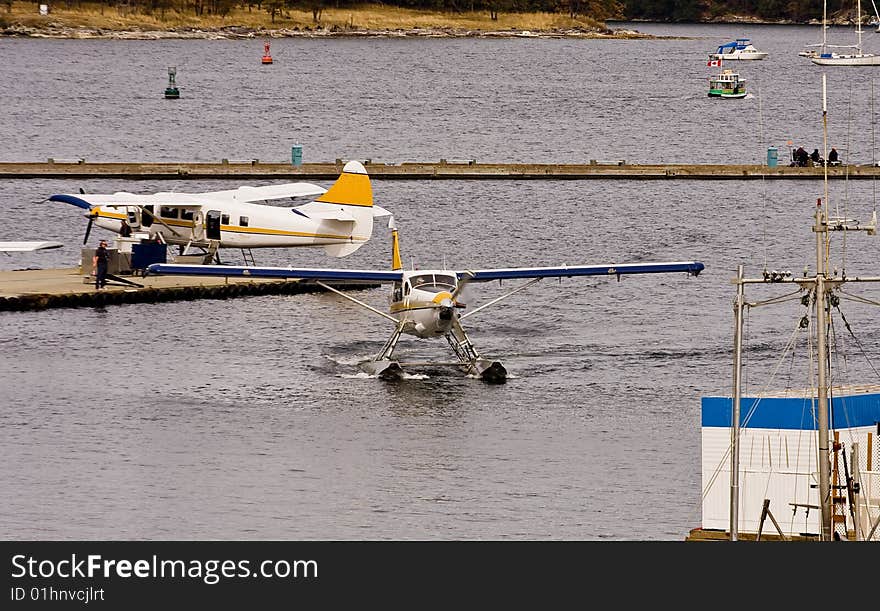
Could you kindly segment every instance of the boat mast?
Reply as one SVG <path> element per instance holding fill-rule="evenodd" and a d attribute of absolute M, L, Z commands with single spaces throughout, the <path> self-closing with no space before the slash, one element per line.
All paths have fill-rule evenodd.
<path fill-rule="evenodd" d="M 740 427 L 741 386 L 742 350 L 742 335 L 744 300 L 743 265 L 739 264 L 737 272 L 737 294 L 735 304 L 734 352 L 733 399 L 731 433 L 730 504 L 730 541 L 738 541 L 739 474 L 739 449 Z"/>
<path fill-rule="evenodd" d="M 823 8 L 822 31 L 822 54 L 826 53 L 827 37 L 827 0 L 823 1 Z"/>
<path fill-rule="evenodd" d="M 828 364 L 826 308 L 827 298 L 825 284 L 825 253 L 827 249 L 828 234 L 827 189 L 827 165 L 826 167 L 826 202 L 819 201 L 815 215 L 816 255 L 815 311 L 817 331 L 818 391 L 817 401 L 818 423 L 819 502 L 821 510 L 821 541 L 831 541 L 831 518 L 829 428 L 827 373 L 826 369 Z M 823 134 L 827 134 L 826 76 L 823 71 L 822 84 Z"/>
<path fill-rule="evenodd" d="M 862 55 L 862 36 L 861 19 L 861 15 L 860 0 L 858 0 L 857 3 L 857 51 L 858 55 Z"/>
<path fill-rule="evenodd" d="M 818 427 L 819 502 L 821 510 L 821 541 L 831 541 L 831 523 L 829 428 L 827 376 L 827 332 L 826 309 L 827 298 L 825 280 L 824 251 L 827 238 L 827 211 L 820 200 L 817 207 L 814 230 L 816 234 L 817 262 L 816 282 L 815 309 L 817 331 L 818 389 L 817 403 Z"/>

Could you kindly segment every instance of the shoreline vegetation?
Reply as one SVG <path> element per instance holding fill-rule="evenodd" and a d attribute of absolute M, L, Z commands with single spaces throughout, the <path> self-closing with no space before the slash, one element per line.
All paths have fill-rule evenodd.
<path fill-rule="evenodd" d="M 317 12 L 310 9 L 285 9 L 272 16 L 266 7 L 242 5 L 231 8 L 226 15 L 206 14 L 196 16 L 193 11 L 183 12 L 172 10 L 146 12 L 121 5 L 112 7 L 96 3 L 44 3 L 48 8 L 48 14 L 40 14 L 40 2 L 11 1 L 0 0 L 0 37 L 146 39 L 177 38 L 209 38 L 352 37 L 476 37 L 573 37 L 596 38 L 654 38 L 633 30 L 611 29 L 602 21 L 579 15 L 572 18 L 566 13 L 496 13 L 494 20 L 488 11 L 444 12 L 406 9 L 385 5 L 364 5 L 347 8 L 324 8 Z"/>
<path fill-rule="evenodd" d="M 437 11 L 402 8 L 385 4 L 362 5 L 341 8 L 325 7 L 322 0 L 317 0 L 295 8 L 286 8 L 282 0 L 260 0 L 258 4 L 224 4 L 224 15 L 203 10 L 198 16 L 189 2 L 178 9 L 168 0 L 158 0 L 153 4 L 167 7 L 159 9 L 133 5 L 128 1 L 114 5 L 98 1 L 0 0 L 0 37 L 58 38 L 71 39 L 152 39 L 175 38 L 211 39 L 304 37 L 507 37 L 653 39 L 678 37 L 643 34 L 636 29 L 612 28 L 608 24 L 625 19 L 600 10 L 596 17 L 565 12 Z M 790 20 L 769 21 L 751 16 L 726 14 L 709 19 L 706 23 L 791 24 Z M 846 22 L 850 16 L 838 16 L 837 21 Z"/>

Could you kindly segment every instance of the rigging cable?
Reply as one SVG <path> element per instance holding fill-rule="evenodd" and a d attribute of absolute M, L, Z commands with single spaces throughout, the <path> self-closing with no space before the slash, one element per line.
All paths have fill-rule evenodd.
<path fill-rule="evenodd" d="M 847 136 L 846 142 L 847 150 L 847 157 L 849 157 L 852 145 L 852 82 L 850 82 L 849 89 L 848 111 Z M 843 211 L 842 218 L 846 224 L 849 196 L 849 167 L 847 163 L 844 180 L 844 194 Z M 843 275 L 845 276 L 847 252 L 847 244 L 848 232 L 844 230 L 841 258 L 841 264 Z M 839 213 L 837 217 L 842 217 Z"/>
<path fill-rule="evenodd" d="M 762 171 L 761 176 L 762 190 L 763 194 L 762 199 L 762 216 L 764 221 L 762 231 L 762 246 L 764 254 L 764 268 L 765 272 L 768 268 L 767 260 L 768 256 L 767 251 L 767 225 L 766 198 L 766 171 Z M 760 84 L 757 77 L 755 78 L 758 103 L 759 137 L 759 142 L 763 148 L 764 144 L 763 126 L 762 99 L 760 93 Z M 759 163 L 763 166 L 763 161 L 759 158 Z"/>
<path fill-rule="evenodd" d="M 871 145 L 872 167 L 877 167 L 876 154 L 876 148 L 874 102 L 874 78 L 871 81 L 871 115 L 872 119 L 871 124 Z M 872 212 L 876 213 L 876 176 L 872 176 Z"/>

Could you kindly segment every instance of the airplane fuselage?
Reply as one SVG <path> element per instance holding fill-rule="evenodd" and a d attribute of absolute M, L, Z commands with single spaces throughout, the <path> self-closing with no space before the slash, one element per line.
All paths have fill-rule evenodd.
<path fill-rule="evenodd" d="M 458 284 L 456 274 L 450 271 L 438 270 L 415 270 L 403 272 L 402 281 L 393 283 L 390 310 L 391 315 L 398 320 L 404 322 L 403 332 L 421 338 L 426 338 L 443 336 L 450 332 L 454 321 L 459 315 L 456 308 L 463 307 L 455 302 L 453 296 Z"/>
<path fill-rule="evenodd" d="M 160 233 L 166 243 L 175 245 L 202 244 L 219 241 L 221 247 L 244 248 L 281 247 L 359 243 L 365 243 L 371 236 L 352 233 L 353 223 L 328 219 L 310 219 L 290 208 L 246 203 L 237 203 L 233 205 L 175 206 L 138 205 L 105 207 L 97 206 L 90 211 L 96 226 L 119 233 L 124 218 L 135 232 L 147 232 L 153 237 Z"/>

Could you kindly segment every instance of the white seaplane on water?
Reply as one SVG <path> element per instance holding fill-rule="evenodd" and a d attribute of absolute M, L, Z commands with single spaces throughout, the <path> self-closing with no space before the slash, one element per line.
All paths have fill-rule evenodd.
<path fill-rule="evenodd" d="M 452 364 L 459 366 L 467 373 L 489 382 L 504 382 L 508 372 L 499 361 L 485 358 L 478 353 L 462 326 L 461 321 L 546 278 L 599 275 L 617 277 L 626 274 L 685 272 L 696 277 L 704 268 L 703 263 L 694 261 L 589 265 L 566 265 L 554 267 L 511 268 L 464 270 L 432 269 L 404 270 L 401 263 L 398 234 L 393 217 L 389 223 L 392 230 L 392 270 L 361 270 L 267 267 L 243 267 L 219 265 L 152 264 L 147 269 L 147 274 L 260 277 L 286 279 L 299 279 L 319 285 L 390 321 L 396 328 L 379 353 L 360 365 L 367 373 L 385 379 L 398 379 L 407 365 L 395 359 L 394 352 L 401 335 L 405 333 L 420 338 L 445 338 L 458 360 L 452 363 L 431 363 L 435 365 Z M 466 306 L 458 300 L 462 290 L 469 283 L 508 280 L 531 279 L 502 295 L 466 313 L 460 312 Z M 387 283 L 391 285 L 390 312 L 383 312 L 327 284 L 334 281 L 349 283 Z"/>
<path fill-rule="evenodd" d="M 238 248 L 244 251 L 254 248 L 274 248 L 321 246 L 332 256 L 341 257 L 354 252 L 369 240 L 372 234 L 374 217 L 390 215 L 384 208 L 374 206 L 370 179 L 360 161 L 348 161 L 340 176 L 329 189 L 303 182 L 260 186 L 244 186 L 231 190 L 200 193 L 163 192 L 151 194 L 116 193 L 112 194 L 53 194 L 48 200 L 71 204 L 87 211 L 88 224 L 83 244 L 87 242 L 92 225 L 117 233 L 122 232 L 124 220 L 133 232 L 146 233 L 149 238 L 179 246 L 183 255 L 196 248 L 212 256 L 221 248 Z M 314 201 L 293 207 L 283 204 L 318 195 Z"/>

